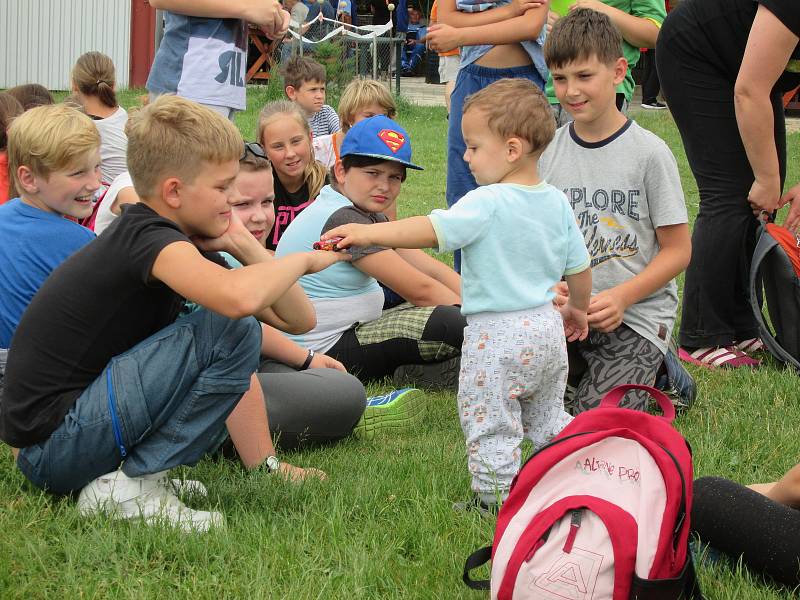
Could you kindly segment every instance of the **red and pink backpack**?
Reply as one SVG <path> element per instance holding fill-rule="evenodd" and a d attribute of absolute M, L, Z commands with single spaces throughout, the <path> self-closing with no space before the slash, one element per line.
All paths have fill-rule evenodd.
<path fill-rule="evenodd" d="M 491 588 L 491 600 L 607 600 L 669 600 L 701 598 L 688 548 L 693 476 L 691 448 L 671 424 L 676 414 L 668 397 L 656 389 L 639 385 L 622 385 L 607 393 L 598 408 L 580 414 L 557 436 L 528 460 L 513 482 L 510 493 L 499 512 L 493 546 L 476 551 L 466 562 L 463 581 L 475 589 Z M 626 392 L 636 389 L 646 390 L 659 404 L 663 417 L 617 407 Z M 468 572 L 492 558 L 491 581 L 472 581 Z"/>

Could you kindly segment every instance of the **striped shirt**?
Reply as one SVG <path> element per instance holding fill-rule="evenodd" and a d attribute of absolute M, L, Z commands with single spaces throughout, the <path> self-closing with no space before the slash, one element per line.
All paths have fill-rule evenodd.
<path fill-rule="evenodd" d="M 330 105 L 323 105 L 319 112 L 318 112 L 308 119 L 309 125 L 315 137 L 320 136 L 329 135 L 338 131 L 341 129 L 339 118 L 335 110 Z"/>

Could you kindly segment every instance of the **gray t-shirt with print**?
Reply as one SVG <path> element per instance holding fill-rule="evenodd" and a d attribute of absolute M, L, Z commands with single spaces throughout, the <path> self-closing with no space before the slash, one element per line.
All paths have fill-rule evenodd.
<path fill-rule="evenodd" d="M 660 250 L 655 228 L 689 222 L 676 160 L 663 140 L 629 120 L 619 131 L 605 140 L 593 143 L 583 141 L 576 135 L 572 124 L 560 128 L 540 159 L 540 177 L 564 192 L 572 207 L 591 257 L 593 294 L 618 286 L 643 271 Z M 677 286 L 674 280 L 627 309 L 623 320 L 631 328 L 666 353 L 678 305 Z"/>

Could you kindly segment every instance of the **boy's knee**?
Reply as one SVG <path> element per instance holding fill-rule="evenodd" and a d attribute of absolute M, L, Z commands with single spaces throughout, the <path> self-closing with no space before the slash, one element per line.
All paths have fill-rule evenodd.
<path fill-rule="evenodd" d="M 457 306 L 442 305 L 436 307 L 429 318 L 422 335 L 422 341 L 440 341 L 460 351 L 463 341 L 464 329 L 467 325 L 466 320 L 461 313 L 461 309 Z"/>

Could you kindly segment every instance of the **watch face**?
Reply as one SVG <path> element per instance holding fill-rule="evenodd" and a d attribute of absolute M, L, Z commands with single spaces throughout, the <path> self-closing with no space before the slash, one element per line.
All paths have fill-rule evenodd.
<path fill-rule="evenodd" d="M 275 472 L 279 470 L 280 463 L 276 456 L 273 455 L 266 458 L 266 464 L 270 472 Z"/>

